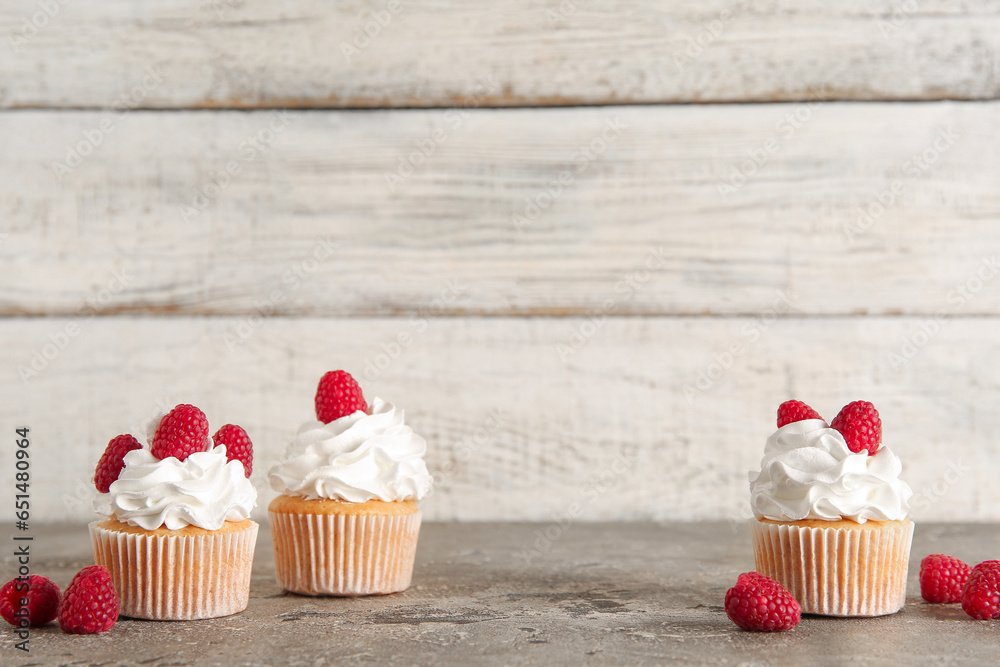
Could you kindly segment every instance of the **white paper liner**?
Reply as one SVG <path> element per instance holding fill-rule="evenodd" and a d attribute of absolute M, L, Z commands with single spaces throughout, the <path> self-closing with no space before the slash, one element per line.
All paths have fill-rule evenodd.
<path fill-rule="evenodd" d="M 408 588 L 411 580 L 422 513 L 418 511 L 405 515 L 357 515 L 311 514 L 268 512 L 275 554 L 276 580 L 284 590 L 306 595 L 356 596 L 399 592 Z"/>
<path fill-rule="evenodd" d="M 243 611 L 248 606 L 251 569 L 258 528 L 255 522 L 243 530 L 223 533 L 182 536 L 124 533 L 99 527 L 102 521 L 95 521 L 89 525 L 95 561 L 110 571 L 121 602 L 120 613 L 124 616 L 154 620 L 190 620 L 220 617 Z"/>
<path fill-rule="evenodd" d="M 757 571 L 776 580 L 788 589 L 799 603 L 803 613 L 833 616 L 867 617 L 884 615 L 898 612 L 905 605 L 907 570 L 914 525 L 911 521 L 885 522 L 879 528 L 869 529 L 806 527 L 788 524 L 766 523 L 752 519 L 751 528 Z"/>

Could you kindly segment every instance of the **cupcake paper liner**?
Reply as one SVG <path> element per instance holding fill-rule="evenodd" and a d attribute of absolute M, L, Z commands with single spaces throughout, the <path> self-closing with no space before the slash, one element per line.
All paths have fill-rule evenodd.
<path fill-rule="evenodd" d="M 864 617 L 885 615 L 899 611 L 905 603 L 908 561 L 914 526 L 912 522 L 886 522 L 881 528 L 869 529 L 807 527 L 788 524 L 766 523 L 753 519 L 751 529 L 757 570 L 783 584 L 799 603 L 803 613 L 837 616 Z"/>
<path fill-rule="evenodd" d="M 259 524 L 253 523 L 242 531 L 184 536 L 124 533 L 100 527 L 100 520 L 89 525 L 96 564 L 106 567 L 110 571 L 119 596 L 122 616 L 154 620 L 190 620 L 220 617 L 244 611 L 248 603 L 252 562 Z"/>
<path fill-rule="evenodd" d="M 348 515 L 269 512 L 275 555 L 276 580 L 284 590 L 306 595 L 357 596 L 398 592 L 410 587 L 422 512 L 406 515 Z"/>

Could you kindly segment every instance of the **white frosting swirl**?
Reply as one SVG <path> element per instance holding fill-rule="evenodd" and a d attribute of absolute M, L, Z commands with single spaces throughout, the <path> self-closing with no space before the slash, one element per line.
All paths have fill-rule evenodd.
<path fill-rule="evenodd" d="M 795 421 L 779 429 L 768 438 L 759 473 L 750 473 L 751 507 L 756 517 L 780 521 L 791 521 L 807 519 L 832 520 L 848 519 L 861 523 L 871 520 L 880 521 L 905 519 L 913 491 L 899 477 L 902 468 L 900 460 L 884 445 L 873 455 L 851 452 L 841 434 L 828 426 L 822 419 Z"/>
<path fill-rule="evenodd" d="M 371 415 L 359 410 L 327 424 L 317 421 L 307 422 L 301 426 L 295 439 L 288 445 L 284 461 L 272 467 L 268 473 L 271 488 L 280 493 L 312 499 L 335 499 L 353 502 L 363 502 L 374 499 L 386 501 L 420 500 L 429 493 L 433 481 L 423 459 L 427 442 L 403 422 L 404 413 L 388 402 L 376 397 L 371 404 Z"/>
<path fill-rule="evenodd" d="M 257 492 L 245 475 L 243 465 L 238 461 L 228 461 L 225 446 L 218 446 L 208 451 L 192 453 L 183 462 L 174 457 L 158 459 L 147 449 L 132 450 L 125 455 L 123 469 L 118 479 L 112 483 L 108 493 L 99 495 L 94 501 L 94 511 L 150 531 L 162 527 L 175 530 L 191 525 L 208 530 L 218 530 L 227 521 L 247 520 L 256 504 Z"/>

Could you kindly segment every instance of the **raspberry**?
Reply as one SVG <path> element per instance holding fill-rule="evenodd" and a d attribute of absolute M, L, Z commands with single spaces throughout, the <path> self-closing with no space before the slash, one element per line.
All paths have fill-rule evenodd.
<path fill-rule="evenodd" d="M 252 443 L 244 429 L 237 425 L 227 424 L 220 428 L 213 437 L 214 446 L 225 446 L 228 460 L 237 460 L 242 463 L 247 479 L 252 474 L 253 450 Z"/>
<path fill-rule="evenodd" d="M 190 454 L 207 450 L 209 429 L 208 421 L 203 412 L 193 405 L 182 404 L 177 406 L 164 416 L 155 430 L 151 445 L 151 453 L 161 460 L 172 456 L 183 462 Z"/>
<path fill-rule="evenodd" d="M 962 591 L 969 577 L 970 567 L 964 562 L 956 558 L 942 554 L 930 554 L 921 561 L 919 578 L 922 598 L 928 602 L 935 603 L 955 603 L 962 601 Z"/>
<path fill-rule="evenodd" d="M 316 417 L 325 424 L 360 410 L 367 412 L 367 405 L 360 387 L 354 378 L 348 372 L 341 370 L 327 372 L 321 377 L 315 398 Z"/>
<path fill-rule="evenodd" d="M 104 632 L 114 626 L 119 614 L 119 598 L 114 587 L 110 572 L 104 566 L 92 565 L 84 568 L 76 574 L 64 593 L 58 614 L 60 626 L 64 632 L 75 634 L 88 634 Z"/>
<path fill-rule="evenodd" d="M 108 493 L 110 485 L 117 480 L 124 466 L 123 458 L 130 450 L 141 449 L 141 445 L 134 436 L 123 434 L 117 436 L 110 441 L 97 466 L 95 474 L 95 484 L 98 491 L 102 493 Z"/>
<path fill-rule="evenodd" d="M 45 577 L 37 575 L 29 575 L 26 580 L 16 577 L 0 587 L 0 614 L 7 622 L 16 627 L 24 627 L 23 623 L 32 627 L 45 625 L 57 617 L 61 590 L 51 581 Z"/>
<path fill-rule="evenodd" d="M 842 408 L 829 426 L 842 434 L 850 451 L 858 453 L 866 450 L 869 456 L 876 453 L 880 446 L 882 438 L 882 426 L 880 417 L 872 403 L 865 401 L 855 401 Z"/>
<path fill-rule="evenodd" d="M 1000 561 L 990 560 L 977 564 L 971 571 L 962 593 L 961 600 L 963 610 L 973 618 L 980 620 L 987 620 L 992 619 L 1000 615 Z"/>
<path fill-rule="evenodd" d="M 799 623 L 801 614 L 801 607 L 788 590 L 776 581 L 762 574 L 754 572 L 740 574 L 735 586 L 727 591 L 725 598 L 725 607 L 727 615 L 736 625 L 745 630 L 778 631 L 791 629 Z"/>
<path fill-rule="evenodd" d="M 797 400 L 789 400 L 781 404 L 777 411 L 777 427 L 780 428 L 790 423 L 810 419 L 823 419 L 814 409 L 802 402 Z"/>

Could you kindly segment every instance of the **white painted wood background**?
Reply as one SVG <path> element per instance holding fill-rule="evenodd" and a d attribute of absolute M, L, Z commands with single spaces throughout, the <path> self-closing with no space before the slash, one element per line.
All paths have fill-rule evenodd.
<path fill-rule="evenodd" d="M 241 422 L 255 439 L 262 508 L 271 497 L 262 474 L 309 411 L 320 373 L 341 366 L 360 376 L 368 394 L 395 400 L 430 443 L 429 465 L 442 481 L 424 509 L 430 519 L 554 520 L 576 500 L 586 507 L 579 520 L 738 518 L 746 514 L 746 473 L 758 462 L 778 402 L 797 395 L 830 417 L 848 400 L 867 397 L 882 409 L 887 441 L 903 459 L 918 519 L 1000 520 L 997 433 L 1000 218 L 1000 12 L 989 3 L 700 2 L 514 2 L 485 11 L 473 3 L 401 4 L 367 47 L 345 59 L 340 44 L 389 6 L 385 3 L 140 3 L 105 0 L 94 5 L 61 4 L 29 38 L 39 5 L 0 6 L 0 342 L 0 437 L 27 423 L 34 433 L 34 508 L 38 520 L 88 519 L 87 489 L 94 465 L 108 438 L 132 430 L 160 406 L 195 401 L 214 423 Z M 13 480 L 11 444 L 0 446 L 1 478 Z M 2 484 L 0 505 L 12 507 L 12 485 Z"/>
<path fill-rule="evenodd" d="M 476 0 L 421 3 L 402 0 L 267 2 L 263 0 L 103 0 L 86 4 L 54 0 L 58 9 L 46 18 L 34 2 L 6 3 L 0 11 L 0 34 L 5 35 L 5 84 L 0 91 L 0 104 L 7 107 L 107 107 L 138 85 L 150 67 L 163 79 L 142 95 L 142 105 L 160 108 L 357 107 L 442 106 L 467 103 L 487 106 L 801 100 L 820 94 L 831 99 L 994 99 L 999 91 L 997 40 L 1000 19 L 991 0 L 881 0 L 838 3 L 813 0 L 511 0 L 486 6 Z"/>

